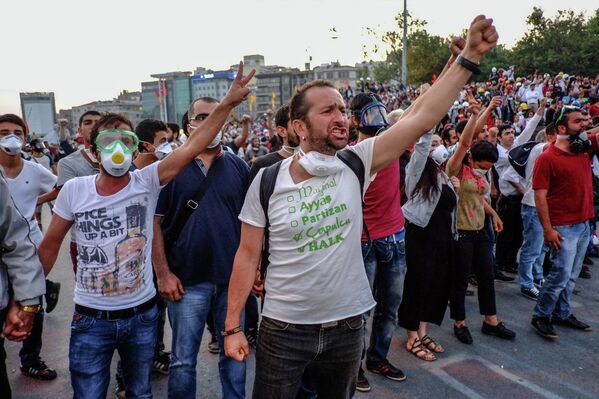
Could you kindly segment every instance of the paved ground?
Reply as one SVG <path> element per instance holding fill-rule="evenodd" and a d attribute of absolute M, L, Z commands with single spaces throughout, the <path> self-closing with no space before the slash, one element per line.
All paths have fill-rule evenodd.
<path fill-rule="evenodd" d="M 519 334 L 514 341 L 508 342 L 482 335 L 475 297 L 467 297 L 467 308 L 474 345 L 463 345 L 453 337 L 450 321 L 446 320 L 442 327 L 432 326 L 429 334 L 445 346 L 447 352 L 434 362 L 424 362 L 408 354 L 405 349 L 405 331 L 399 329 L 392 343 L 389 359 L 406 373 L 408 380 L 398 383 L 367 373 L 374 390 L 367 394 L 357 394 L 355 398 L 444 398 L 508 398 L 512 399 L 553 398 L 599 398 L 599 392 L 599 307 L 599 266 L 591 266 L 593 280 L 579 280 L 577 287 L 582 291 L 574 297 L 574 313 L 593 326 L 594 332 L 580 332 L 558 327 L 559 339 L 555 342 L 549 342 L 536 335 L 529 323 L 534 302 L 521 296 L 516 283 L 496 283 L 499 317 Z M 73 307 L 72 301 L 73 279 L 67 246 L 63 245 L 57 264 L 50 277 L 63 285 L 59 304 L 54 312 L 46 317 L 42 355 L 49 365 L 57 370 L 59 377 L 52 382 L 39 382 L 21 375 L 19 369 L 18 352 L 20 345 L 7 342 L 9 378 L 16 399 L 59 398 L 72 397 L 68 368 L 68 350 L 69 328 Z M 217 356 L 209 354 L 204 342 L 198 361 L 198 398 L 220 398 Z M 165 398 L 167 377 L 156 374 L 153 378 L 153 392 L 156 398 Z M 247 388 L 251 392 L 254 362 L 250 357 Z M 108 397 L 113 398 L 113 383 L 111 383 Z M 167 331 L 167 346 L 170 346 L 170 331 Z"/>

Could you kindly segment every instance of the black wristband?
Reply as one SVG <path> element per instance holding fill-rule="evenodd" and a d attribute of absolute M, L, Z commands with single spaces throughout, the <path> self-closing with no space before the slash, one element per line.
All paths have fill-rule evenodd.
<path fill-rule="evenodd" d="M 479 64 L 477 64 L 467 59 L 461 55 L 459 55 L 456 61 L 456 63 L 460 65 L 474 74 L 480 74 L 481 70 Z"/>
<path fill-rule="evenodd" d="M 238 333 L 242 331 L 241 325 L 233 329 L 222 331 L 221 330 L 221 335 L 224 337 Z"/>

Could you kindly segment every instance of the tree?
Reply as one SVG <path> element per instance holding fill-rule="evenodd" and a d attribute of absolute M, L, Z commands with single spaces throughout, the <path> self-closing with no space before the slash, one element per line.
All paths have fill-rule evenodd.
<path fill-rule="evenodd" d="M 448 47 L 449 39 L 429 34 L 426 30 L 427 21 L 417 19 L 408 14 L 408 32 L 407 37 L 408 51 L 407 55 L 408 83 L 414 85 L 431 81 L 433 74 L 439 74 L 443 68 L 449 55 Z M 389 47 L 386 53 L 385 62 L 376 66 L 374 70 L 375 80 L 384 80 L 399 79 L 401 71 L 403 25 L 403 16 L 400 12 L 395 18 L 398 27 L 397 31 L 390 31 L 379 33 L 375 28 L 366 28 L 368 33 Z M 370 54 L 376 54 L 381 50 L 377 42 L 370 51 L 364 49 L 365 58 L 369 58 Z"/>

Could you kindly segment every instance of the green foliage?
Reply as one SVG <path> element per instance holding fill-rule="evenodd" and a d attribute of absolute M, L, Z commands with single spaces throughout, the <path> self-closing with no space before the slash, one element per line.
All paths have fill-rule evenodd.
<path fill-rule="evenodd" d="M 552 18 L 546 17 L 542 9 L 536 6 L 527 18 L 528 31 L 511 49 L 499 44 L 481 63 L 481 77 L 487 78 L 492 67 L 503 68 L 515 65 L 517 76 L 527 75 L 537 71 L 555 74 L 561 71 L 577 74 L 594 75 L 599 72 L 599 8 L 590 18 L 570 10 L 561 10 Z M 408 15 L 408 84 L 415 85 L 430 81 L 433 74 L 439 74 L 449 56 L 448 45 L 450 39 L 430 34 L 426 31 L 427 22 Z M 374 68 L 375 80 L 399 79 L 401 72 L 402 40 L 403 32 L 403 18 L 400 12 L 395 18 L 397 25 L 397 30 L 379 33 L 376 28 L 366 28 L 367 32 L 377 40 L 370 51 L 364 50 L 365 59 L 381 51 L 380 43 L 385 44 L 388 49 L 386 53 L 386 61 Z"/>

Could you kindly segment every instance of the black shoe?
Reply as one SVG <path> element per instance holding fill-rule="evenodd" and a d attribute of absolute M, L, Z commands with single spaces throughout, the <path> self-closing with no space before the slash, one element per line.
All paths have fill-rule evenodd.
<path fill-rule="evenodd" d="M 40 360 L 34 364 L 27 367 L 20 366 L 20 369 L 23 375 L 28 376 L 35 379 L 48 381 L 56 378 L 57 374 L 55 370 L 50 368 L 46 365 L 44 361 Z"/>
<path fill-rule="evenodd" d="M 385 359 L 377 364 L 373 365 L 366 362 L 366 367 L 369 371 L 374 373 L 379 374 L 389 379 L 396 381 L 403 381 L 407 379 L 403 372 L 399 369 L 390 364 L 388 360 Z"/>
<path fill-rule="evenodd" d="M 508 340 L 514 339 L 516 337 L 516 333 L 506 328 L 503 322 L 499 322 L 495 327 L 483 321 L 482 327 L 481 329 L 482 333 L 489 335 L 496 336 L 496 337 Z"/>
<path fill-rule="evenodd" d="M 56 283 L 46 279 L 46 292 L 45 296 L 46 304 L 46 313 L 51 313 L 55 308 L 58 302 L 61 285 L 60 283 Z"/>
<path fill-rule="evenodd" d="M 496 271 L 495 274 L 495 280 L 506 282 L 510 282 L 516 280 L 514 279 L 516 278 L 505 275 L 502 271 Z"/>
<path fill-rule="evenodd" d="M 361 392 L 369 392 L 371 389 L 369 382 L 365 376 L 365 374 L 364 370 L 360 367 L 357 380 L 356 390 L 360 391 Z"/>
<path fill-rule="evenodd" d="M 590 256 L 585 255 L 584 259 L 583 260 L 583 265 L 593 265 L 593 261 L 588 257 Z"/>
<path fill-rule="evenodd" d="M 118 399 L 125 399 L 126 397 L 126 390 L 122 376 L 117 373 L 115 376 L 115 397 Z"/>
<path fill-rule="evenodd" d="M 587 265 L 583 265 L 580 272 L 579 277 L 583 279 L 590 279 L 591 277 L 591 275 L 589 267 Z"/>
<path fill-rule="evenodd" d="M 212 336 L 211 339 L 211 340 L 208 345 L 208 349 L 209 353 L 214 354 L 219 354 L 220 352 L 220 346 L 216 336 Z"/>
<path fill-rule="evenodd" d="M 169 370 L 170 366 L 170 352 L 163 351 L 159 351 L 159 352 L 155 354 L 153 361 L 153 371 L 166 375 L 168 375 Z"/>
<path fill-rule="evenodd" d="M 550 339 L 554 339 L 559 338 L 553 327 L 549 318 L 543 317 L 532 317 L 531 323 L 538 333 L 545 338 Z"/>
<path fill-rule="evenodd" d="M 463 343 L 466 344 L 472 344 L 473 340 L 471 335 L 467 326 L 464 325 L 460 327 L 454 325 L 454 333 L 458 340 Z"/>
<path fill-rule="evenodd" d="M 555 318 L 551 319 L 554 324 L 565 326 L 584 331 L 590 331 L 592 330 L 591 326 L 579 320 L 572 314 L 567 318 L 568 319 L 563 320 Z"/>
<path fill-rule="evenodd" d="M 538 298 L 540 292 L 538 290 L 534 284 L 532 288 L 527 288 L 521 287 L 521 294 L 528 298 L 529 299 L 536 301 Z"/>
<path fill-rule="evenodd" d="M 474 296 L 474 291 L 469 289 L 467 289 L 465 293 L 465 296 Z"/>

